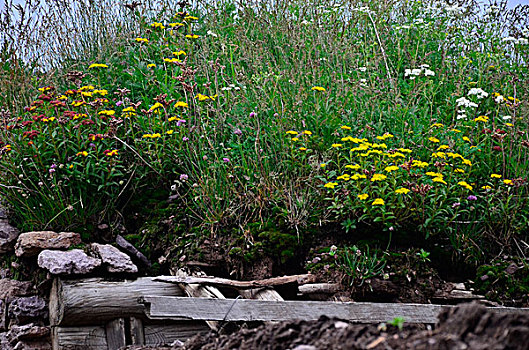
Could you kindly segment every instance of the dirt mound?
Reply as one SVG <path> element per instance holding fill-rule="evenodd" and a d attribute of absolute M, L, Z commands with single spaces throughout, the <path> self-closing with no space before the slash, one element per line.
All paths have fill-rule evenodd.
<path fill-rule="evenodd" d="M 285 349 L 308 350 L 331 349 L 527 349 L 529 342 L 529 315 L 504 314 L 493 312 L 478 304 L 467 304 L 450 309 L 446 309 L 439 315 L 439 322 L 434 330 L 425 330 L 425 327 L 414 325 L 406 326 L 401 330 L 394 326 L 353 324 L 341 320 L 322 317 L 316 321 L 292 321 L 262 326 L 252 329 L 244 329 L 232 334 L 219 336 L 213 333 L 203 336 L 196 336 L 187 341 L 183 348 L 191 350 L 200 349 Z"/>

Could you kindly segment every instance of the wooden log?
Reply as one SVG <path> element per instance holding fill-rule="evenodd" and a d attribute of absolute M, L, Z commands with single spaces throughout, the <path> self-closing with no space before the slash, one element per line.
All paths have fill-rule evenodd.
<path fill-rule="evenodd" d="M 125 318 L 118 318 L 107 323 L 105 327 L 106 333 L 107 344 L 108 350 L 116 350 L 121 348 L 126 345 L 125 322 Z"/>
<path fill-rule="evenodd" d="M 81 327 L 52 327 L 52 350 L 77 350 L 84 349 L 104 350 L 108 349 L 105 328 L 104 326 L 85 326 Z"/>
<path fill-rule="evenodd" d="M 298 288 L 299 293 L 305 295 L 314 294 L 333 294 L 337 292 L 341 289 L 341 285 L 337 283 L 313 283 L 315 284 L 310 284 L 300 285 Z"/>
<path fill-rule="evenodd" d="M 145 345 L 145 339 L 144 328 L 142 320 L 140 318 L 132 317 L 130 319 L 130 326 L 131 344 L 134 345 Z"/>
<path fill-rule="evenodd" d="M 210 328 L 204 321 L 176 321 L 178 322 L 167 323 L 169 322 L 150 324 L 144 324 L 145 340 L 145 346 L 158 346 L 169 345 L 178 340 L 183 342 L 195 335 L 209 332 Z"/>
<path fill-rule="evenodd" d="M 281 296 L 276 290 L 267 288 L 263 288 L 259 289 L 245 289 L 239 290 L 239 294 L 246 299 L 262 300 L 275 301 L 282 301 L 284 300 Z"/>
<path fill-rule="evenodd" d="M 67 325 L 76 326 L 98 324 L 102 325 L 113 319 L 123 317 L 145 317 L 144 307 L 137 302 L 138 298 L 145 295 L 172 296 L 184 296 L 183 291 L 176 285 L 155 281 L 151 276 L 134 280 L 118 281 L 106 281 L 100 278 L 73 280 L 65 280 L 58 278 L 54 280 L 50 294 L 49 310 L 51 326 Z"/>
<path fill-rule="evenodd" d="M 262 280 L 242 281 L 211 277 L 191 277 L 169 276 L 163 276 L 155 278 L 156 281 L 160 281 L 181 284 L 204 284 L 222 287 L 232 287 L 238 289 L 249 289 L 263 287 L 270 287 L 292 283 L 295 283 L 299 285 L 316 282 L 316 276 L 311 274 L 304 274 L 302 275 L 296 275 L 277 277 Z"/>
<path fill-rule="evenodd" d="M 219 299 L 146 296 L 140 300 L 147 305 L 147 316 L 152 319 L 175 319 L 227 321 L 281 321 L 298 319 L 303 320 L 315 320 L 322 316 L 335 317 L 360 323 L 371 323 L 388 322 L 397 317 L 403 317 L 407 323 L 427 323 L 432 324 L 437 322 L 437 316 L 443 307 L 454 307 L 449 306 L 426 304 L 365 303 L 355 303 L 349 302 L 345 303 L 312 301 L 268 301 L 241 299 Z M 499 312 L 516 313 L 529 313 L 529 308 L 524 309 L 510 308 L 490 308 Z"/>

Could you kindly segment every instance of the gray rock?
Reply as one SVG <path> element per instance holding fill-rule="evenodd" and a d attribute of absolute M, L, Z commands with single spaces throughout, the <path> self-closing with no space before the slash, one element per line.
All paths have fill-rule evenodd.
<path fill-rule="evenodd" d="M 9 341 L 7 335 L 9 334 L 6 332 L 2 333 L 0 333 L 0 349 L 5 350 L 13 350 L 13 348 Z"/>
<path fill-rule="evenodd" d="M 14 325 L 9 331 L 7 335 L 8 340 L 12 345 L 16 345 L 17 342 L 22 341 L 31 341 L 39 338 L 48 337 L 50 334 L 50 328 L 42 326 L 37 326 L 32 323 L 20 326 Z"/>
<path fill-rule="evenodd" d="M 6 318 L 6 305 L 4 301 L 0 299 L 0 331 L 3 331 L 7 329 Z"/>
<path fill-rule="evenodd" d="M 91 246 L 92 248 L 102 260 L 103 264 L 105 264 L 108 272 L 115 273 L 134 273 L 138 272 L 137 266 L 132 262 L 130 257 L 126 254 L 120 251 L 115 247 L 111 245 L 102 245 L 94 242 Z"/>
<path fill-rule="evenodd" d="M 38 320 L 47 317 L 48 313 L 48 309 L 46 303 L 43 299 L 38 296 L 32 296 L 30 297 L 23 297 L 17 298 L 10 303 L 8 309 L 8 315 L 11 322 L 15 324 L 23 324 L 29 322 Z"/>
<path fill-rule="evenodd" d="M 5 253 L 11 251 L 20 233 L 18 229 L 10 225 L 6 219 L 0 219 L 0 253 Z"/>
<path fill-rule="evenodd" d="M 123 237 L 121 235 L 117 235 L 116 239 L 116 243 L 118 246 L 120 248 L 127 253 L 134 259 L 140 262 L 145 266 L 147 267 L 151 267 L 151 263 L 144 254 L 143 254 L 129 242 Z"/>
<path fill-rule="evenodd" d="M 88 274 L 101 265 L 101 260 L 99 259 L 88 256 L 85 252 L 79 249 L 74 249 L 69 251 L 63 251 L 45 250 L 40 253 L 38 257 L 38 264 L 41 268 L 45 268 L 51 273 L 56 275 L 61 274 L 71 275 L 72 274 Z"/>
<path fill-rule="evenodd" d="M 67 232 L 62 232 L 58 233 L 51 231 L 35 231 L 33 232 L 26 232 L 19 235 L 15 248 L 15 254 L 19 257 L 26 257 L 38 255 L 42 250 L 49 249 L 67 249 L 74 245 L 82 243 L 79 233 Z"/>
<path fill-rule="evenodd" d="M 32 286 L 31 282 L 27 281 L 21 281 L 4 278 L 0 280 L 0 299 L 10 299 L 14 297 L 21 296 L 26 296 L 32 293 Z"/>

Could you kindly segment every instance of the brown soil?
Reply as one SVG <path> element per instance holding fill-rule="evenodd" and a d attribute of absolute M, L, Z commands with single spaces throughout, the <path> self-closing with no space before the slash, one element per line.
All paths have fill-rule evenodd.
<path fill-rule="evenodd" d="M 324 349 L 517 349 L 526 349 L 529 342 L 529 315 L 504 315 L 491 312 L 483 306 L 476 304 L 465 304 L 453 309 L 447 309 L 440 314 L 438 324 L 434 330 L 427 330 L 422 326 L 406 326 L 400 331 L 395 326 L 367 325 L 353 324 L 340 320 L 323 317 L 316 321 L 292 321 L 266 325 L 251 329 L 244 329 L 232 334 L 219 336 L 213 333 L 203 336 L 196 336 L 187 341 L 182 348 L 192 350 L 205 349 L 275 349 L 317 350 Z"/>

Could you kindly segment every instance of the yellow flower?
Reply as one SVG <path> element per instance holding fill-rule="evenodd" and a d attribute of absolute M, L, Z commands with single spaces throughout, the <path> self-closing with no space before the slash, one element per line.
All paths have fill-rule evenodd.
<path fill-rule="evenodd" d="M 343 125 L 345 126 L 341 126 L 341 129 L 346 130 L 351 130 L 351 127 L 347 126 Z"/>
<path fill-rule="evenodd" d="M 399 167 L 397 166 L 387 166 L 385 169 L 386 172 L 391 172 L 399 169 Z"/>
<path fill-rule="evenodd" d="M 350 179 L 357 180 L 362 179 L 366 179 L 367 177 L 367 176 L 363 174 L 356 173 L 350 177 L 352 178 Z"/>
<path fill-rule="evenodd" d="M 111 116 L 115 114 L 115 111 L 113 110 L 103 110 L 98 113 L 100 115 L 102 115 Z"/>
<path fill-rule="evenodd" d="M 356 164 L 354 165 L 346 165 L 345 168 L 355 170 L 360 168 L 360 165 Z"/>
<path fill-rule="evenodd" d="M 449 131 L 453 131 L 454 132 L 459 133 L 462 131 L 457 129 L 453 128 L 455 129 L 449 129 Z"/>
<path fill-rule="evenodd" d="M 87 97 L 92 97 L 93 92 L 83 91 L 81 93 L 82 96 Z"/>
<path fill-rule="evenodd" d="M 488 122 L 489 118 L 489 117 L 482 115 L 483 116 L 479 116 L 473 120 L 476 122 Z"/>
<path fill-rule="evenodd" d="M 412 167 L 416 167 L 423 168 L 428 166 L 429 164 L 430 163 L 420 161 L 418 160 L 413 160 L 412 163 Z"/>
<path fill-rule="evenodd" d="M 104 64 L 94 63 L 89 66 L 89 69 L 96 68 L 108 68 L 108 65 Z"/>
<path fill-rule="evenodd" d="M 511 123 L 505 123 L 506 126 L 512 127 L 514 125 Z"/>
<path fill-rule="evenodd" d="M 488 185 L 486 185 L 481 187 L 483 188 L 481 189 L 488 190 L 492 189 L 492 187 Z"/>
<path fill-rule="evenodd" d="M 317 91 L 324 92 L 327 90 L 324 88 L 319 86 L 315 86 L 311 88 L 313 91 Z"/>
<path fill-rule="evenodd" d="M 309 136 L 312 135 L 312 132 L 307 130 L 304 130 L 302 133 L 302 134 L 309 135 Z"/>
<path fill-rule="evenodd" d="M 502 181 L 504 182 L 502 183 L 509 185 L 511 185 L 513 183 L 512 180 L 506 179 Z"/>
<path fill-rule="evenodd" d="M 350 180 L 350 175 L 348 174 L 344 174 L 339 176 L 338 175 L 337 180 L 341 180 L 348 181 Z"/>
<path fill-rule="evenodd" d="M 428 140 L 435 143 L 439 143 L 440 141 L 440 140 L 434 137 L 429 137 Z"/>
<path fill-rule="evenodd" d="M 171 52 L 174 54 L 172 55 L 178 56 L 183 55 L 187 55 L 185 51 L 181 50 L 176 52 Z"/>
<path fill-rule="evenodd" d="M 145 38 L 141 38 L 139 37 L 134 40 L 139 43 L 143 43 L 147 44 L 149 41 L 149 40 Z"/>
<path fill-rule="evenodd" d="M 369 196 L 370 195 L 363 193 L 365 194 L 360 194 L 357 196 L 360 200 L 364 200 L 368 198 Z"/>
<path fill-rule="evenodd" d="M 446 153 L 444 152 L 434 152 L 436 153 L 432 153 L 432 158 L 444 158 L 442 159 L 446 158 Z"/>
<path fill-rule="evenodd" d="M 408 153 L 412 153 L 412 150 L 411 149 L 403 148 L 402 148 L 397 149 L 401 152 Z"/>
<path fill-rule="evenodd" d="M 381 136 L 377 136 L 376 139 L 380 140 L 384 140 L 388 138 L 392 138 L 395 136 L 389 133 L 385 133 Z"/>
<path fill-rule="evenodd" d="M 176 117 L 172 117 L 168 118 L 168 120 L 169 122 L 177 120 L 180 120 L 180 118 Z"/>
<path fill-rule="evenodd" d="M 437 149 L 438 151 L 442 151 L 447 149 L 450 147 L 447 145 L 440 145 Z"/>
<path fill-rule="evenodd" d="M 490 177 L 492 178 L 496 178 L 500 179 L 502 176 L 503 175 L 495 174 L 491 174 Z"/>
<path fill-rule="evenodd" d="M 179 101 L 175 103 L 174 107 L 177 108 L 179 107 L 188 108 L 188 104 L 185 102 Z"/>
<path fill-rule="evenodd" d="M 156 28 L 163 29 L 161 30 L 165 29 L 165 26 L 161 23 L 157 22 L 153 22 L 151 25 L 151 27 Z"/>
<path fill-rule="evenodd" d="M 285 133 L 287 134 L 294 135 L 298 135 L 298 132 L 296 131 L 290 130 Z"/>
<path fill-rule="evenodd" d="M 79 91 L 93 90 L 95 89 L 94 86 L 90 85 L 86 85 L 88 86 L 84 86 L 80 88 L 79 87 Z"/>
<path fill-rule="evenodd" d="M 433 126 L 431 127 L 443 127 L 444 125 L 440 123 L 436 123 L 431 125 Z"/>
<path fill-rule="evenodd" d="M 184 17 L 184 20 L 198 20 L 198 17 L 187 15 L 189 16 Z"/>
<path fill-rule="evenodd" d="M 180 27 L 180 26 L 184 26 L 184 24 L 182 23 L 177 22 L 173 23 L 169 23 L 168 25 L 173 28 L 177 26 Z"/>
<path fill-rule="evenodd" d="M 164 58 L 164 62 L 173 63 L 175 63 L 182 62 L 182 61 L 176 58 Z"/>
<path fill-rule="evenodd" d="M 442 177 L 436 177 L 432 179 L 433 182 L 442 183 L 446 185 L 447 184 L 443 179 Z"/>
<path fill-rule="evenodd" d="M 195 39 L 199 38 L 199 35 L 193 34 L 189 34 L 185 36 L 186 38 Z"/>
<path fill-rule="evenodd" d="M 457 183 L 459 184 L 457 185 L 459 185 L 468 189 L 468 190 L 472 190 L 474 188 L 465 181 L 461 181 Z"/>
<path fill-rule="evenodd" d="M 382 181 L 386 179 L 387 177 L 386 175 L 382 174 L 374 174 L 371 179 L 372 182 L 378 181 Z"/>
<path fill-rule="evenodd" d="M 335 182 L 330 182 L 328 183 L 327 183 L 323 186 L 326 188 L 335 189 L 333 188 L 339 184 Z"/>
<path fill-rule="evenodd" d="M 294 142 L 299 141 L 299 139 L 300 138 L 295 137 L 290 140 Z"/>
<path fill-rule="evenodd" d="M 428 176 L 435 177 L 441 177 L 442 179 L 443 175 L 444 174 L 433 172 L 429 171 L 431 172 L 426 172 L 427 177 Z"/>
<path fill-rule="evenodd" d="M 453 170 L 455 171 L 453 172 L 460 173 L 464 173 L 465 171 L 463 169 L 457 168 Z"/>
<path fill-rule="evenodd" d="M 327 164 L 323 163 L 321 164 L 320 165 L 321 168 L 325 168 Z"/>
<path fill-rule="evenodd" d="M 174 130 L 170 129 L 172 130 L 168 130 L 166 133 L 170 135 L 174 133 Z"/>
<path fill-rule="evenodd" d="M 471 141 L 468 137 L 464 136 L 462 138 L 464 141 L 471 142 Z"/>
<path fill-rule="evenodd" d="M 344 146 L 341 144 L 332 144 L 332 148 L 338 148 Z"/>
<path fill-rule="evenodd" d="M 376 198 L 372 203 L 373 207 L 375 205 L 384 205 L 385 203 L 383 199 L 381 198 Z"/>
<path fill-rule="evenodd" d="M 395 193 L 400 194 L 406 194 L 410 192 L 410 190 L 406 188 L 400 188 L 396 190 Z"/>
<path fill-rule="evenodd" d="M 152 63 L 151 64 L 147 64 L 147 67 L 150 68 L 155 68 L 156 66 L 156 64 Z"/>
<path fill-rule="evenodd" d="M 470 160 L 464 159 L 462 160 L 463 164 L 471 166 L 472 164 Z"/>
<path fill-rule="evenodd" d="M 305 147 L 300 147 L 299 150 L 301 151 L 305 151 L 308 149 Z"/>
<path fill-rule="evenodd" d="M 75 155 L 80 156 L 84 156 L 84 157 L 88 156 L 88 152 L 86 151 L 81 151 L 83 152 L 79 152 Z"/>

